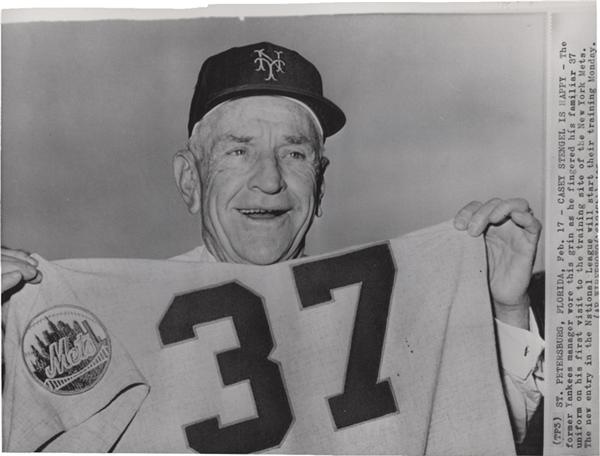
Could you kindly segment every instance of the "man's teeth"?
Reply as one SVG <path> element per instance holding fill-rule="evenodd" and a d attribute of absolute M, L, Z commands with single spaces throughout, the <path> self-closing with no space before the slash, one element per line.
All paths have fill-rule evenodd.
<path fill-rule="evenodd" d="M 240 212 L 244 214 L 245 215 L 280 215 L 286 212 L 285 210 L 280 210 L 272 209 L 274 210 L 262 209 L 240 209 Z"/>

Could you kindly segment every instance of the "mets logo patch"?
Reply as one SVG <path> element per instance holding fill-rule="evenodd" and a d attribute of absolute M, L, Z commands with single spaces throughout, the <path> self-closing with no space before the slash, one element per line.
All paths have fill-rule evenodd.
<path fill-rule="evenodd" d="M 72 395 L 82 393 L 94 387 L 104 375 L 110 363 L 111 355 L 111 344 L 107 331 L 98 318 L 85 309 L 73 306 L 57 306 L 39 314 L 30 321 L 23 336 L 22 347 L 24 362 L 34 379 L 50 392 L 62 395 Z"/>

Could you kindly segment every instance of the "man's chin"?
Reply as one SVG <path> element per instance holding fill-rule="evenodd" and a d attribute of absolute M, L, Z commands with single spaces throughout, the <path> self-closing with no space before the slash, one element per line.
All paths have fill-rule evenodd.
<path fill-rule="evenodd" d="M 291 259 L 293 255 L 289 251 L 288 249 L 278 249 L 271 245 L 272 246 L 265 246 L 262 248 L 244 249 L 238 252 L 239 257 L 243 263 L 258 265 L 268 265 Z"/>

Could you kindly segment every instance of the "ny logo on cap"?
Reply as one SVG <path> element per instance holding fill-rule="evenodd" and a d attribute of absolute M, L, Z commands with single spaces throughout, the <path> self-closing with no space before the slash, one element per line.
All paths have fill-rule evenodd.
<path fill-rule="evenodd" d="M 268 71 L 268 74 L 264 81 L 271 81 L 269 80 L 277 81 L 274 73 L 283 73 L 284 71 L 285 62 L 280 58 L 284 51 L 274 51 L 276 59 L 272 58 L 264 52 L 264 49 L 257 50 L 253 51 L 259 56 L 255 58 L 254 62 L 258 65 L 255 71 Z"/>

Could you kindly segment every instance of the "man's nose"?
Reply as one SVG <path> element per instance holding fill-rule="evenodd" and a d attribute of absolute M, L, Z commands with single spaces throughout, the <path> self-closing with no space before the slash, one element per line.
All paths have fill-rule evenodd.
<path fill-rule="evenodd" d="M 286 185 L 277 158 L 273 156 L 262 156 L 255 164 L 253 173 L 249 181 L 249 187 L 252 189 L 258 189 L 267 194 L 276 194 L 285 189 Z"/>

